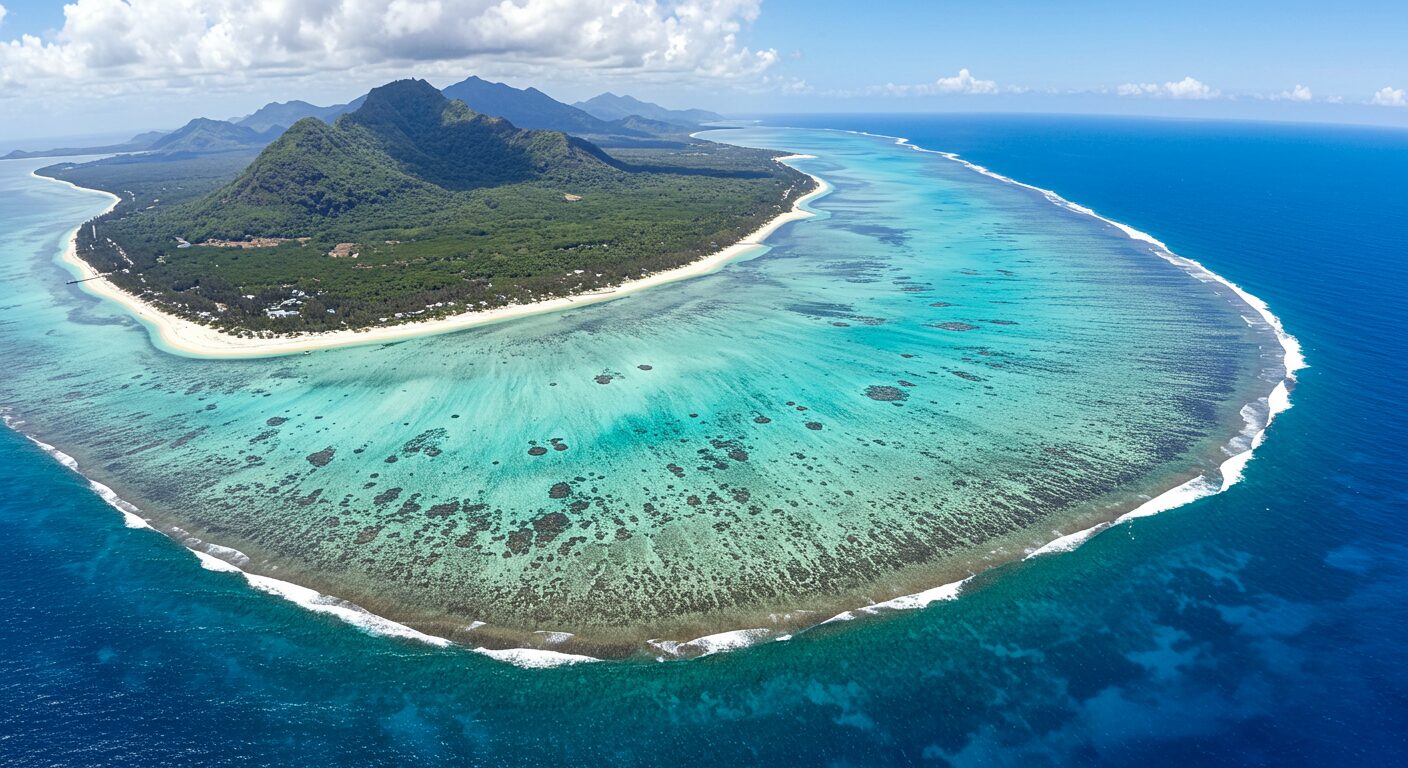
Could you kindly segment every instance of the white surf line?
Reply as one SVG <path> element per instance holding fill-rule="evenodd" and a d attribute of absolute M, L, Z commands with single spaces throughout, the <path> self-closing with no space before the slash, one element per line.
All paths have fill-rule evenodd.
<path fill-rule="evenodd" d="M 109 487 L 88 478 L 82 474 L 75 459 L 52 445 L 42 441 L 24 432 L 21 428 L 24 422 L 6 411 L 0 414 L 4 424 L 26 438 L 59 463 L 84 478 L 88 483 L 90 488 L 105 502 L 119 511 L 123 516 L 125 526 L 134 529 L 151 528 L 147 521 L 141 517 L 138 508 L 122 499 Z"/>
<path fill-rule="evenodd" d="M 1206 277 L 1228 288 L 1260 316 L 1273 332 L 1283 349 L 1284 377 L 1267 396 L 1257 401 L 1266 407 L 1266 417 L 1259 429 L 1255 428 L 1255 412 L 1244 406 L 1243 415 L 1247 422 L 1245 430 L 1255 429 L 1248 448 L 1230 457 L 1219 466 L 1220 481 L 1201 475 L 1155 497 L 1113 521 L 1061 537 L 1031 552 L 1028 557 L 1072 549 L 1104 528 L 1141 517 L 1153 515 L 1226 490 L 1241 480 L 1243 472 L 1255 449 L 1264 442 L 1267 430 L 1276 416 L 1291 407 L 1290 392 L 1296 380 L 1296 372 L 1308 366 L 1298 340 L 1286 331 L 1282 322 L 1270 309 L 1267 303 L 1199 262 L 1176 254 L 1163 242 L 1145 232 L 1099 214 L 1090 208 L 1070 201 L 1053 191 L 1021 182 L 964 159 L 956 153 L 926 149 L 913 144 L 906 138 L 852 131 L 846 132 L 893 140 L 896 144 L 921 152 L 936 154 L 959 163 L 974 171 L 997 180 L 1038 192 L 1055 205 L 1094 218 L 1118 229 L 1131 239 L 1151 244 L 1158 255 L 1196 277 Z"/>
<path fill-rule="evenodd" d="M 289 601 L 311 612 L 332 616 L 371 635 L 410 640 L 441 648 L 451 647 L 462 648 L 518 667 L 538 669 L 602 660 L 589 656 L 530 648 L 492 649 L 463 645 L 444 638 L 428 634 L 373 613 L 353 603 L 286 581 L 247 572 L 241 566 L 250 562 L 250 558 L 235 549 L 202 541 L 177 528 L 172 529 L 180 538 L 159 531 L 141 515 L 139 508 L 118 496 L 111 488 L 84 475 L 77 461 L 71 456 L 23 431 L 23 421 L 4 410 L 0 415 L 5 425 L 25 437 L 59 463 L 84 479 L 96 494 L 122 514 L 126 528 L 151 530 L 177 542 L 194 555 L 202 569 L 218 572 L 238 573 L 252 589 Z"/>
<path fill-rule="evenodd" d="M 1159 256 L 1184 269 L 1195 277 L 1201 274 L 1231 289 L 1271 327 L 1284 351 L 1285 378 L 1265 397 L 1258 400 L 1268 408 L 1265 422 L 1254 433 L 1249 448 L 1224 461 L 1219 467 L 1220 481 L 1201 475 L 1172 488 L 1111 521 L 1059 537 L 1025 554 L 1024 561 L 1042 555 L 1071 551 L 1101 531 L 1130 520 L 1153 515 L 1226 490 L 1241 479 L 1242 472 L 1256 448 L 1264 442 L 1266 431 L 1275 416 L 1291 407 L 1289 392 L 1296 379 L 1295 371 L 1308 367 L 1297 339 L 1285 331 L 1280 319 L 1270 312 L 1268 304 L 1197 262 L 1174 254 L 1165 244 L 1148 234 L 1102 216 L 1088 208 L 1071 202 L 1054 192 L 1008 178 L 960 158 L 957 154 L 916 147 L 905 138 L 837 129 L 803 129 L 808 130 L 829 130 L 890 140 L 916 151 L 939 155 L 992 178 L 1036 191 L 1058 206 L 1093 217 L 1116 228 L 1131 238 L 1152 244 Z M 686 641 L 651 640 L 647 643 L 668 658 L 699 657 L 745 648 L 768 640 L 787 641 L 795 635 L 770 628 L 754 628 L 721 632 Z M 958 600 L 964 587 L 974 576 L 965 579 L 842 612 L 811 627 L 850 620 L 887 611 L 918 610 L 936 602 Z M 522 666 L 534 666 L 535 654 L 553 654 L 557 652 L 520 649 L 493 651 L 475 648 L 479 652 Z M 594 657 L 577 656 L 560 664 L 599 660 Z M 1243 416 L 1251 427 L 1249 406 L 1243 407 Z M 517 657 L 522 653 L 531 654 L 527 659 Z M 792 158 L 812 157 L 793 154 Z"/>
<path fill-rule="evenodd" d="M 775 628 L 762 627 L 721 632 L 685 641 L 653 639 L 646 643 L 659 652 L 658 660 L 702 657 L 749 647 L 766 641 L 783 642 L 793 639 L 795 633 L 784 633 Z M 970 576 L 965 579 L 842 612 L 825 620 L 794 630 L 799 634 L 815 627 L 877 615 L 887 611 L 919 610 L 936 602 L 958 600 L 963 586 L 974 577 Z"/>
<path fill-rule="evenodd" d="M 896 137 L 896 143 L 923 152 L 938 154 L 986 176 L 1038 192 L 1057 206 L 1092 217 L 1118 229 L 1131 239 L 1147 243 L 1154 247 L 1156 254 L 1196 277 L 1206 277 L 1228 288 L 1258 314 L 1275 335 L 1283 350 L 1283 365 L 1285 374 L 1268 395 L 1256 401 L 1267 409 L 1265 419 L 1257 428 L 1257 412 L 1248 405 L 1243 408 L 1244 432 L 1253 431 L 1248 448 L 1221 462 L 1218 468 L 1218 478 L 1200 475 L 1155 497 L 1111 522 L 1061 537 L 1029 553 L 1026 558 L 1071 550 L 1105 528 L 1160 513 L 1227 490 L 1242 479 L 1245 468 L 1253 457 L 1255 449 L 1264 443 L 1267 430 L 1275 417 L 1291 407 L 1290 391 L 1297 379 L 1296 372 L 1308 366 L 1298 340 L 1286 331 L 1282 322 L 1270 309 L 1267 303 L 1201 263 L 1174 253 L 1165 243 L 1149 234 L 1099 214 L 1090 208 L 1070 201 L 1053 191 L 1020 182 L 963 159 L 955 153 L 928 150 L 909 143 L 906 139 Z"/>
<path fill-rule="evenodd" d="M 753 628 L 727 631 L 708 635 L 684 642 L 659 639 L 648 640 L 647 644 L 668 657 L 680 658 L 687 657 L 701 657 L 751 646 L 769 638 L 775 634 L 774 630 L 767 628 Z M 665 657 L 656 657 L 663 661 Z"/>
<path fill-rule="evenodd" d="M 1249 447 L 1220 463 L 1218 480 L 1202 474 L 1154 497 L 1112 521 L 1061 536 L 1028 552 L 1022 559 L 1070 551 L 1107 528 L 1139 518 L 1154 515 L 1227 490 L 1239 480 L 1255 449 L 1265 441 L 1266 431 L 1275 416 L 1291 407 L 1289 392 L 1296 380 L 1295 372 L 1308 367 L 1297 339 L 1285 331 L 1281 320 L 1271 312 L 1266 303 L 1200 263 L 1173 253 L 1164 243 L 1146 233 L 1100 215 L 1051 191 L 1020 182 L 965 160 L 954 153 L 931 150 L 913 145 L 906 138 L 840 129 L 796 129 L 801 130 L 828 130 L 889 140 L 916 151 L 939 155 L 992 178 L 1038 192 L 1055 205 L 1093 217 L 1118 229 L 1132 239 L 1151 244 L 1160 257 L 1182 268 L 1196 278 L 1201 275 L 1230 289 L 1262 318 L 1272 330 L 1283 349 L 1285 376 L 1269 394 L 1256 402 L 1266 408 L 1266 419 L 1257 426 L 1256 411 L 1249 403 L 1242 410 L 1244 429 L 1228 445 L 1252 431 Z M 795 636 L 764 627 L 709 635 L 689 641 L 651 640 L 649 645 L 675 658 L 686 654 L 703 656 L 746 647 L 766 640 L 785 641 Z M 846 611 L 812 626 L 820 626 L 890 611 L 919 610 L 936 602 L 958 600 L 964 587 L 974 576 L 966 579 Z"/>
<path fill-rule="evenodd" d="M 1274 418 L 1291 407 L 1290 392 L 1297 379 L 1296 372 L 1308 367 L 1299 341 L 1285 330 L 1283 323 L 1271 310 L 1267 303 L 1199 262 L 1176 254 L 1162 241 L 1145 232 L 1104 216 L 1087 207 L 1068 200 L 1054 191 L 1021 182 L 964 159 L 956 153 L 926 149 L 913 144 L 906 138 L 855 131 L 845 132 L 892 140 L 898 145 L 945 157 L 985 176 L 1037 192 L 1059 207 L 1089 216 L 1116 228 L 1131 239 L 1152 245 L 1156 254 L 1197 278 L 1207 278 L 1228 288 L 1259 316 L 1274 333 L 1283 350 L 1284 376 L 1267 395 L 1256 402 L 1265 408 L 1265 420 L 1258 425 L 1257 412 L 1249 404 L 1243 408 L 1244 433 L 1252 432 L 1248 448 L 1231 456 L 1218 466 L 1218 479 L 1200 475 L 1149 500 L 1112 521 L 1062 536 L 1028 553 L 1024 559 L 1072 550 L 1101 531 L 1122 523 L 1163 512 L 1227 490 L 1242 479 L 1245 468 L 1253 457 L 1255 449 L 1264 443 L 1267 431 Z"/>
<path fill-rule="evenodd" d="M 840 613 L 822 622 L 821 625 L 852 620 L 864 615 L 875 615 L 886 610 L 895 611 L 914 610 L 926 607 L 936 602 L 952 601 L 959 599 L 963 586 L 974 577 L 970 576 L 961 580 L 942 585 L 909 595 L 905 595 Z"/>
<path fill-rule="evenodd" d="M 194 553 L 204 569 L 239 572 L 254 589 L 287 599 L 311 611 L 333 615 L 372 634 L 412 639 L 441 647 L 456 644 L 447 639 L 429 635 L 370 612 L 354 604 L 295 584 L 246 572 L 240 566 L 248 563 L 250 558 L 234 549 L 189 538 L 178 542 Z M 801 171 L 815 182 L 815 188 L 795 201 L 792 207 L 733 245 L 687 265 L 606 290 L 561 300 L 576 306 L 619 297 L 641 289 L 715 271 L 728 262 L 767 248 L 764 240 L 787 223 L 816 217 L 824 213 L 807 207 L 813 201 L 830 193 L 834 187 L 822 177 Z M 76 242 L 81 223 L 70 233 L 63 260 L 81 272 L 84 287 L 100 297 L 112 299 L 143 321 L 153 333 L 169 342 L 164 335 L 173 320 L 195 326 L 187 321 L 170 316 L 116 286 L 76 254 Z M 602 660 L 595 657 L 531 648 L 492 649 L 469 646 L 458 646 L 524 668 L 543 668 Z M 85 477 L 72 457 L 18 429 L 7 413 L 4 421 L 89 482 L 91 488 L 123 514 L 127 527 L 154 529 L 135 506 L 120 498 L 111 488 Z M 712 653 L 752 644 L 741 639 L 773 631 L 761 629 L 727 632 L 685 643 L 664 642 Z M 111 202 L 98 216 L 111 211 L 122 199 L 109 192 L 80 186 L 68 181 L 30 172 L 31 177 L 65 185 L 77 191 L 109 197 Z M 553 311 L 563 308 L 541 303 L 510 308 L 515 310 L 532 309 L 512 316 Z M 433 335 L 410 324 L 386 329 L 404 331 L 395 337 Z M 571 635 L 567 633 L 539 632 L 549 644 L 564 642 Z M 776 158 L 777 162 L 814 159 L 812 155 L 794 154 Z M 355 345 L 387 340 L 362 336 Z M 346 345 L 319 343 L 315 349 Z M 483 622 L 472 622 L 470 629 L 486 626 Z M 434 333 L 459 329 L 446 327 Z M 489 322 L 497 318 L 485 318 L 479 322 Z"/>

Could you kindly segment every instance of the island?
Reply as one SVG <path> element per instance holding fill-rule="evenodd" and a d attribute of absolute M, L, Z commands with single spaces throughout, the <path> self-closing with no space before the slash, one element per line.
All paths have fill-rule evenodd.
<path fill-rule="evenodd" d="M 582 310 L 582 304 L 757 248 L 748 228 L 785 219 L 813 186 L 769 154 L 707 144 L 688 126 L 643 142 L 623 133 L 602 142 L 540 126 L 559 119 L 595 126 L 565 105 L 533 111 L 540 94 L 487 88 L 460 101 L 417 82 L 383 87 L 330 121 L 295 104 L 253 136 L 204 122 L 152 152 L 45 172 L 112 193 L 120 207 L 93 222 L 95 194 L 47 189 L 56 226 L 34 230 L 24 209 L 11 215 L 32 267 L 14 271 L 4 421 L 83 476 L 133 526 L 149 526 L 196 552 L 200 565 L 368 629 L 542 664 L 613 658 L 684 658 L 782 640 L 986 590 L 1030 559 L 1067 551 L 1105 530 L 1220 492 L 1238 482 L 1273 417 L 1288 406 L 1300 351 L 1264 303 L 1138 230 L 954 156 L 893 138 L 827 129 L 748 127 L 722 134 L 732 144 L 783 150 L 837 187 L 812 220 L 787 230 L 768 255 L 672 286 Z M 86 293 L 116 291 L 125 282 L 149 329 L 198 329 L 193 356 L 261 357 L 348 342 L 357 348 L 268 360 L 184 360 L 129 321 L 130 292 L 97 306 Z M 66 289 L 50 258 L 59 226 L 74 230 L 89 280 Z M 572 309 L 437 339 L 436 330 L 547 307 Z M 527 126 L 486 112 L 486 95 L 504 99 Z M 440 299 L 416 294 L 436 280 L 461 292 Z M 253 150 L 235 146 L 276 130 L 269 146 Z M 25 160 L 7 169 L 22 178 L 39 164 Z"/>
<path fill-rule="evenodd" d="M 481 114 L 420 80 L 402 80 L 374 89 L 353 109 L 329 123 L 312 116 L 300 119 L 256 154 L 170 155 L 155 163 L 138 156 L 43 168 L 40 174 L 115 195 L 113 208 L 77 229 L 74 250 L 90 282 L 106 282 L 139 303 L 150 317 L 166 316 L 230 339 L 265 339 L 356 331 L 536 307 L 555 307 L 576 297 L 601 296 L 715 258 L 791 212 L 798 201 L 818 188 L 818 180 L 782 163 L 783 154 L 691 139 L 679 123 L 652 123 L 674 140 L 606 148 L 560 131 L 519 128 L 504 118 Z"/>

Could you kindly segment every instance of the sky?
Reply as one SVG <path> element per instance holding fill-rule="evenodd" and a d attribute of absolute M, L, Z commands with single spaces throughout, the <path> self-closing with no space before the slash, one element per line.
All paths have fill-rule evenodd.
<path fill-rule="evenodd" d="M 78 0 L 0 0 L 0 143 L 177 127 L 193 117 L 236 118 L 270 101 L 344 102 L 379 84 L 402 77 L 422 77 L 441 87 L 473 74 L 521 87 L 533 85 L 568 103 L 609 89 L 678 107 L 703 107 L 730 114 L 805 112 L 1056 112 L 1408 125 L 1408 1 L 1346 0 L 1340 3 L 1252 0 L 1108 1 L 788 0 Z"/>

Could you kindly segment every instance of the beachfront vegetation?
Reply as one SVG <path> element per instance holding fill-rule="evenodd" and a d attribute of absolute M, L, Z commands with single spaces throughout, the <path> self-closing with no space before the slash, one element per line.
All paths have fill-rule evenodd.
<path fill-rule="evenodd" d="M 808 177 L 774 161 L 776 153 L 696 141 L 681 149 L 604 150 L 559 132 L 519 130 L 506 121 L 477 114 L 419 81 L 402 81 L 373 91 L 363 105 L 331 126 L 312 118 L 302 120 L 256 157 L 230 155 L 56 166 L 45 173 L 121 195 L 118 208 L 80 230 L 79 254 L 120 286 L 180 315 L 237 333 L 285 333 L 382 325 L 602 289 L 642 275 L 686 264 L 734 242 L 783 211 L 812 185 Z"/>

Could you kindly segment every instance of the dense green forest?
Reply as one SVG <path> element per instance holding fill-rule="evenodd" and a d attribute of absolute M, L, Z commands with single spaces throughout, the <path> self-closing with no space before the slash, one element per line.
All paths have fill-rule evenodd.
<path fill-rule="evenodd" d="M 505 120 L 475 113 L 419 81 L 402 81 L 374 90 L 357 111 L 344 115 L 332 126 L 311 118 L 300 121 L 260 154 L 118 158 L 82 165 L 60 164 L 42 172 L 120 195 L 120 205 L 80 230 L 79 254 L 119 285 L 177 314 L 239 334 L 277 334 L 390 324 L 595 290 L 692 261 L 738 240 L 792 205 L 813 184 L 808 177 L 775 161 L 777 153 L 696 141 L 681 149 L 602 150 L 583 140 L 553 131 L 519 130 Z"/>

